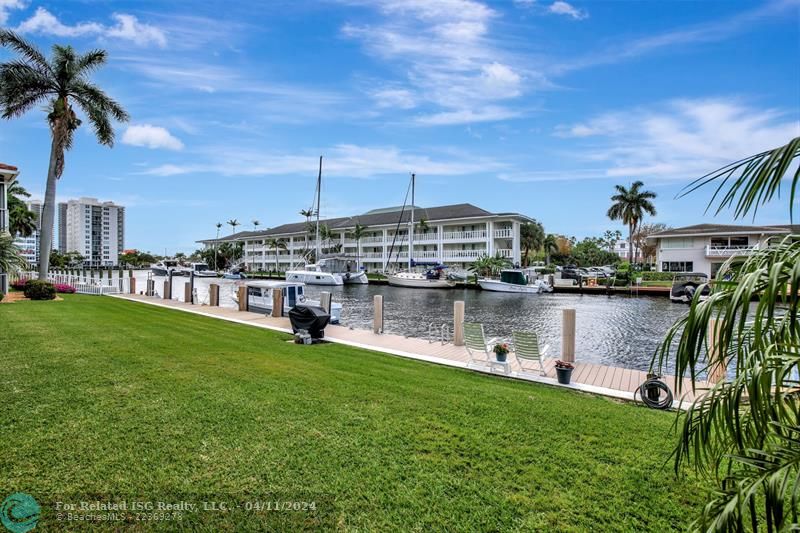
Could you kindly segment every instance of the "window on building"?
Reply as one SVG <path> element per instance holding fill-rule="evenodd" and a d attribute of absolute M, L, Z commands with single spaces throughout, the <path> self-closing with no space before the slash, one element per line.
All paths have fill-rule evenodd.
<path fill-rule="evenodd" d="M 747 236 L 731 236 L 730 239 L 730 247 L 747 247 L 749 244 L 749 240 Z"/>
<path fill-rule="evenodd" d="M 693 261 L 680 261 L 674 262 L 662 262 L 662 272 L 693 272 Z"/>
<path fill-rule="evenodd" d="M 673 238 L 666 238 L 662 239 L 661 246 L 665 249 L 669 249 L 692 248 L 694 245 L 694 239 L 690 237 L 677 237 Z"/>

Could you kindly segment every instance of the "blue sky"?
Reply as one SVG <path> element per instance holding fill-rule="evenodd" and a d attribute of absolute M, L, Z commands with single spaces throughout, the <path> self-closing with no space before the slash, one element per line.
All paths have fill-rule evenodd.
<path fill-rule="evenodd" d="M 158 252 L 193 251 L 197 239 L 214 236 L 216 221 L 259 219 L 263 227 L 301 219 L 297 211 L 311 205 L 318 155 L 325 155 L 322 216 L 339 216 L 402 203 L 410 171 L 418 173 L 418 206 L 470 202 L 492 211 L 518 211 L 541 220 L 548 231 L 583 237 L 622 227 L 604 217 L 613 185 L 639 179 L 658 194 L 656 220 L 675 226 L 704 222 L 705 192 L 677 201 L 674 195 L 692 179 L 736 159 L 785 142 L 800 133 L 800 4 L 797 0 L 661 2 L 519 0 L 499 2 L 468 0 L 378 0 L 235 2 L 66 1 L 0 0 L 0 24 L 17 30 L 45 49 L 54 43 L 70 43 L 82 51 L 101 46 L 109 51 L 110 63 L 94 78 L 133 115 L 130 124 L 120 125 L 114 149 L 97 146 L 88 127 L 81 129 L 59 185 L 59 199 L 89 195 L 127 205 L 127 246 Z M 43 112 L 36 110 L 19 120 L 0 123 L 0 161 L 20 166 L 22 184 L 38 195 L 44 189 L 49 143 Z M 756 223 L 788 223 L 788 206 L 780 202 L 760 212 Z"/>

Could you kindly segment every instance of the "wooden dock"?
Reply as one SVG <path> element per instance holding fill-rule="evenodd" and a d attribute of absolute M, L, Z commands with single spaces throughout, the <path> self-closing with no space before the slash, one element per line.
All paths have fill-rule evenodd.
<path fill-rule="evenodd" d="M 325 340 L 402 357 L 516 379 L 547 384 L 626 400 L 633 400 L 635 391 L 647 379 L 646 372 L 579 361 L 575 362 L 572 381 L 569 385 L 560 385 L 555 378 L 554 358 L 546 358 L 544 362 L 545 372 L 544 377 L 537 371 L 522 371 L 512 354 L 509 353 L 510 373 L 506 374 L 497 368 L 491 369 L 483 365 L 470 364 L 470 357 L 465 347 L 391 334 L 376 334 L 369 330 L 353 329 L 343 326 L 330 325 L 325 330 Z M 111 297 L 163 307 L 242 324 L 288 333 L 292 332 L 289 319 L 285 317 L 276 318 L 257 313 L 221 307 L 194 305 L 176 300 L 170 300 L 142 295 L 111 295 Z M 674 408 L 686 407 L 695 398 L 691 392 L 686 392 L 682 399 L 675 398 Z M 675 391 L 674 376 L 665 376 L 664 381 Z M 690 380 L 684 379 L 684 391 L 691 391 Z M 705 383 L 698 383 L 699 391 L 709 386 Z"/>

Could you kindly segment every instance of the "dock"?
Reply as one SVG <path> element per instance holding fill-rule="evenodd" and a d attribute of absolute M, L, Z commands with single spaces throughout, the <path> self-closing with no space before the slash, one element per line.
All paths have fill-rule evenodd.
<path fill-rule="evenodd" d="M 465 347 L 447 343 L 384 333 L 376 334 L 369 330 L 355 329 L 338 325 L 328 325 L 325 330 L 325 341 L 356 347 L 391 355 L 518 380 L 540 383 L 628 401 L 635 400 L 635 391 L 647 378 L 646 372 L 586 362 L 575 361 L 571 384 L 561 385 L 555 377 L 555 358 L 544 359 L 545 376 L 540 375 L 538 370 L 522 371 L 512 354 L 509 354 L 510 374 L 480 365 L 470 364 L 470 357 Z M 291 325 L 288 317 L 273 317 L 258 313 L 222 307 L 191 304 L 176 300 L 138 294 L 117 294 L 110 297 L 156 306 L 279 332 L 292 333 Z M 694 399 L 689 378 L 684 378 L 683 398 L 675 398 L 673 408 L 686 408 Z M 675 386 L 674 376 L 664 376 L 664 380 L 674 392 Z M 697 383 L 698 393 L 709 387 L 706 382 Z"/>

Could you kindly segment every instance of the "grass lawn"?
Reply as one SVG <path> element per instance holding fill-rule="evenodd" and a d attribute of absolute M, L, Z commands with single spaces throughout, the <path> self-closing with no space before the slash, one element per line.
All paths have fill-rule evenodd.
<path fill-rule="evenodd" d="M 231 506 L 228 511 L 187 512 L 169 528 L 221 530 L 295 529 L 300 527 L 368 531 L 488 531 L 511 530 L 572 531 L 664 531 L 685 528 L 701 507 L 704 489 L 694 478 L 675 479 L 668 457 L 674 440 L 670 433 L 674 415 L 569 391 L 416 362 L 337 345 L 301 346 L 286 342 L 288 335 L 106 297 L 64 295 L 63 302 L 24 302 L 0 305 L 0 499 L 17 490 L 31 494 L 42 504 L 41 529 L 74 529 L 76 524 L 56 522 L 51 502 L 99 498 L 244 502 L 256 499 L 317 502 L 316 512 L 257 512 Z M 154 527 L 152 522 L 133 523 L 138 530 Z"/>

